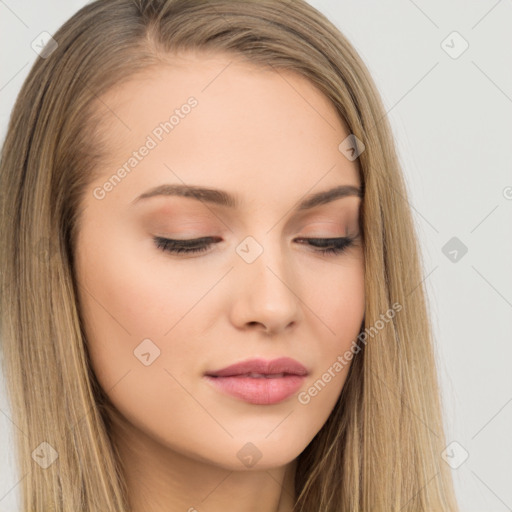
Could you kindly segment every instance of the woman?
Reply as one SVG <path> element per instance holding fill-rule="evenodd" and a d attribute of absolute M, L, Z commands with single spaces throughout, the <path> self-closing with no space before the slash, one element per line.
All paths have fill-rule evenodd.
<path fill-rule="evenodd" d="M 304 1 L 111 0 L 90 3 L 64 24 L 41 52 L 20 93 L 11 117 L 1 161 L 2 219 L 2 339 L 5 371 L 17 433 L 24 510 L 242 511 L 457 511 L 449 469 L 440 456 L 445 446 L 432 347 L 416 237 L 389 126 L 377 91 L 360 57 L 333 24 Z"/>

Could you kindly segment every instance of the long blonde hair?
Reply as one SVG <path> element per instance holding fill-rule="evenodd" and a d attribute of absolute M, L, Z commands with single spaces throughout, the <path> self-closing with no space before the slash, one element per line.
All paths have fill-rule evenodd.
<path fill-rule="evenodd" d="M 232 52 L 260 65 L 302 74 L 329 98 L 344 122 L 365 147 L 358 160 L 364 192 L 360 219 L 364 243 L 366 308 L 363 329 L 371 328 L 396 302 L 402 310 L 355 354 L 342 393 L 328 421 L 298 458 L 295 486 L 298 512 L 457 511 L 449 468 L 440 457 L 445 445 L 439 393 L 418 244 L 406 191 L 385 110 L 368 71 L 353 47 L 329 20 L 303 0 L 166 0 L 111 0 L 88 3 L 53 35 L 56 43 L 34 63 L 14 106 L 2 152 L 0 172 L 1 210 L 1 330 L 5 375 L 12 408 L 24 512 L 127 511 L 129 506 L 121 461 L 109 435 L 109 402 L 91 370 L 77 298 L 77 285 L 74 274 L 74 250 L 84 192 L 101 166 L 106 148 L 97 127 L 106 110 L 100 95 L 134 74 L 165 63 L 168 55 L 181 50 Z M 35 462 L 42 452 L 59 458 L 45 469 Z"/>

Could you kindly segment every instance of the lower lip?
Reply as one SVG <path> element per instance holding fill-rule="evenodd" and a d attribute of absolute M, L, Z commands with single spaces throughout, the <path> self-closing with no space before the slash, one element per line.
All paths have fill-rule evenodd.
<path fill-rule="evenodd" d="M 291 375 L 273 378 L 256 378 L 240 376 L 220 377 L 205 376 L 206 379 L 223 392 L 241 399 L 251 404 L 264 405 L 269 405 L 278 403 L 286 399 L 291 396 L 299 390 L 305 380 L 305 376 Z"/>

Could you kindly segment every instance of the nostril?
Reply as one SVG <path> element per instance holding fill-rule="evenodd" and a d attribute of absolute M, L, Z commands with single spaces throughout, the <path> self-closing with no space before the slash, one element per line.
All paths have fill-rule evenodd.
<path fill-rule="evenodd" d="M 259 327 L 267 333 L 270 333 L 271 329 L 267 326 L 261 322 L 257 321 L 251 321 L 247 323 L 248 326 L 252 328 L 256 328 L 257 325 Z"/>

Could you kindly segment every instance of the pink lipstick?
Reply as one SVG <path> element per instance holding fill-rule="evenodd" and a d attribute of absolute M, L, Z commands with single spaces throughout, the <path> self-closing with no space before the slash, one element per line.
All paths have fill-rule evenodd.
<path fill-rule="evenodd" d="M 308 372 L 304 366 L 293 359 L 286 357 L 268 361 L 261 359 L 253 359 L 234 364 L 220 370 L 206 372 L 205 377 L 214 387 L 225 393 L 241 399 L 249 403 L 260 405 L 269 405 L 279 403 L 292 395 L 300 389 Z"/>

